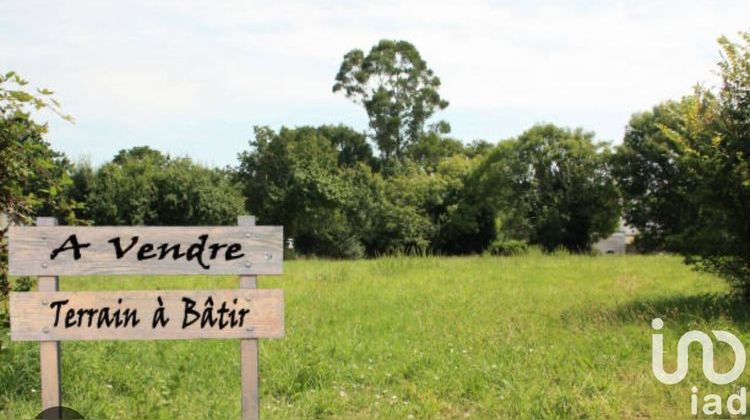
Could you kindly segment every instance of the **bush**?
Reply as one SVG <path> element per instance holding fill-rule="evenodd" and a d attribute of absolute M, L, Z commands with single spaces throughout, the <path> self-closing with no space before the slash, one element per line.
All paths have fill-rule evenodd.
<path fill-rule="evenodd" d="M 524 254 L 528 252 L 528 245 L 525 241 L 519 240 L 502 240 L 498 239 L 491 243 L 488 250 L 491 255 L 500 256 L 508 256 L 519 255 Z"/>
<path fill-rule="evenodd" d="M 501 237 L 519 238 L 540 246 L 546 251 L 551 252 L 561 246 L 573 252 L 588 252 L 595 241 L 608 236 L 616 229 L 620 214 L 620 198 L 613 178 L 609 172 L 609 152 L 606 144 L 594 142 L 594 134 L 580 129 L 573 130 L 548 124 L 534 126 L 516 138 L 500 142 L 478 167 L 473 176 L 481 198 L 485 196 L 489 206 L 495 208 L 500 222 Z"/>
<path fill-rule="evenodd" d="M 230 225 L 236 224 L 236 217 L 244 212 L 244 198 L 238 186 L 234 185 L 229 172 L 224 170 L 204 167 L 187 158 L 174 158 L 145 146 L 120 151 L 112 161 L 95 171 L 85 164 L 79 166 L 73 175 L 76 198 L 87 203 L 88 216 L 97 225 Z"/>

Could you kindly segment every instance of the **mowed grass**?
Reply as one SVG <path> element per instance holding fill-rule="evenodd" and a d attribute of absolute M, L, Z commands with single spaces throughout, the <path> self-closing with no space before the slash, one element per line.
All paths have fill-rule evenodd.
<path fill-rule="evenodd" d="M 691 385 L 728 396 L 734 386 L 711 386 L 700 372 L 700 347 L 694 346 L 690 376 L 679 385 L 669 386 L 658 383 L 651 373 L 651 318 L 663 317 L 668 369 L 674 368 L 677 338 L 689 329 L 727 329 L 749 344 L 747 311 L 725 297 L 726 285 L 711 275 L 696 273 L 671 256 L 546 256 L 534 254 L 520 257 L 392 258 L 358 261 L 286 261 L 284 276 L 260 278 L 260 287 L 285 289 L 286 309 L 286 338 L 261 341 L 261 415 L 266 418 L 359 417 L 410 418 L 453 417 L 689 417 Z M 201 341 L 66 342 L 62 344 L 63 403 L 91 418 L 237 418 L 240 411 L 239 343 L 233 340 Z M 39 410 L 38 344 L 10 342 L 5 337 L 0 362 L 0 412 L 9 418 L 32 418 Z M 237 288 L 237 277 L 62 277 L 62 290 L 186 289 Z M 719 345 L 717 371 L 727 370 L 733 362 L 732 352 Z M 737 383 L 748 384 L 745 373 Z"/>

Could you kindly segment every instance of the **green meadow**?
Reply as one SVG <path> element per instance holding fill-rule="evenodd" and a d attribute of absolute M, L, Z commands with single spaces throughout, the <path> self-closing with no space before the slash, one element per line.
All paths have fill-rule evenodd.
<path fill-rule="evenodd" d="M 687 379 L 677 385 L 663 385 L 651 374 L 651 319 L 657 316 L 665 319 L 666 369 L 674 369 L 677 338 L 689 329 L 727 329 L 749 344 L 748 312 L 728 297 L 726 285 L 714 276 L 693 271 L 674 256 L 602 256 L 542 255 L 534 253 L 516 257 L 398 257 L 356 261 L 297 260 L 284 263 L 284 276 L 260 278 L 260 288 L 284 288 L 286 304 L 286 338 L 261 341 L 261 415 L 266 418 L 361 417 L 404 418 L 569 417 L 690 417 L 690 387 L 727 396 L 735 387 L 710 385 L 700 370 L 700 347 L 691 348 L 691 368 Z M 237 418 L 240 411 L 239 342 L 234 340 L 191 341 L 69 342 L 62 343 L 63 403 L 90 418 Z M 4 330 L 0 358 L 0 413 L 7 418 L 31 418 L 40 410 L 38 344 L 11 342 Z M 236 288 L 237 277 L 63 277 L 62 290 L 116 290 L 121 289 Z M 717 371 L 727 370 L 733 362 L 732 352 L 722 345 L 717 347 Z M 737 383 L 746 385 L 749 377 L 745 373 Z"/>

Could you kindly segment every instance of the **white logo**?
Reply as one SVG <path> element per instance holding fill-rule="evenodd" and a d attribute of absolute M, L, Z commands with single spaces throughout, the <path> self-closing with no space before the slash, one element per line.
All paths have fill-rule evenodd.
<path fill-rule="evenodd" d="M 711 331 L 716 339 L 731 346 L 735 354 L 735 363 L 731 370 L 725 373 L 718 373 L 714 370 L 713 341 L 707 334 L 701 331 L 693 330 L 682 335 L 678 342 L 677 357 L 677 369 L 672 373 L 667 373 L 663 366 L 663 355 L 664 351 L 662 334 L 652 334 L 652 370 L 656 378 L 663 383 L 669 385 L 676 384 L 684 379 L 688 371 L 688 349 L 691 343 L 697 342 L 701 345 L 703 354 L 703 372 L 707 379 L 713 383 L 721 385 L 730 383 L 736 380 L 744 370 L 746 362 L 746 355 L 744 347 L 736 336 L 726 331 L 715 330 Z M 654 318 L 651 324 L 653 329 L 661 330 L 665 323 L 659 318 Z"/>

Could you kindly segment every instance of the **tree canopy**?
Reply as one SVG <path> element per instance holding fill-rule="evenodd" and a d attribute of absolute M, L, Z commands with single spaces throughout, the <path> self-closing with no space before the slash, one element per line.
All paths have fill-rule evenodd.
<path fill-rule="evenodd" d="M 74 186 L 73 190 L 77 198 L 88 203 L 85 214 L 96 224 L 107 225 L 225 225 L 236 223 L 236 217 L 244 212 L 244 198 L 237 187 L 232 183 L 230 174 L 223 170 L 206 168 L 194 163 L 190 158 L 172 158 L 148 147 L 143 146 L 119 151 L 112 161 L 95 170 L 85 164 L 79 165 L 73 173 Z"/>
<path fill-rule="evenodd" d="M 78 223 L 76 212 L 81 206 L 71 199 L 68 192 L 72 183 L 69 173 L 72 166 L 64 155 L 53 150 L 45 139 L 48 125 L 35 121 L 32 117 L 32 111 L 48 110 L 67 120 L 73 119 L 63 114 L 51 91 L 44 89 L 31 90 L 27 81 L 14 72 L 0 74 L 0 216 L 5 216 L 7 224 L 0 226 L 0 302 L 5 302 L 11 287 L 7 274 L 7 244 L 5 236 L 10 223 L 32 223 L 35 216 L 55 216 L 63 223 Z M 6 323 L 7 311 L 0 312 L 0 325 Z M 15 287 L 27 287 L 30 283 L 22 281 Z"/>
<path fill-rule="evenodd" d="M 256 127 L 248 149 L 240 153 L 238 167 L 222 169 L 202 167 L 188 158 L 170 156 L 145 146 L 120 151 L 110 161 L 96 168 L 84 162 L 73 165 L 45 141 L 47 127 L 31 118 L 34 110 L 48 109 L 66 118 L 48 90 L 30 90 L 25 80 L 12 72 L 0 76 L 0 210 L 13 221 L 29 222 L 35 214 L 55 215 L 64 223 L 179 225 L 198 224 L 232 224 L 242 211 L 257 215 L 259 223 L 284 225 L 286 237 L 295 239 L 296 252 L 336 258 L 353 258 L 395 253 L 425 254 L 516 253 L 534 244 L 549 252 L 561 248 L 574 252 L 588 252 L 594 242 L 611 234 L 622 218 L 640 231 L 636 245 L 642 250 L 679 252 L 698 267 L 722 274 L 750 296 L 750 111 L 750 34 L 744 32 L 736 43 L 724 37 L 719 40 L 723 53 L 718 68 L 722 82 L 719 90 L 696 87 L 692 93 L 677 100 L 666 101 L 630 117 L 622 143 L 612 151 L 589 131 L 539 123 L 517 136 L 496 143 L 480 140 L 468 143 L 452 136 L 447 122 L 428 123 L 435 113 L 449 105 L 439 94 L 440 81 L 413 45 L 405 41 L 381 40 L 366 53 L 356 48 L 345 55 L 332 88 L 365 107 L 371 130 L 364 133 L 343 125 L 287 127 Z"/>
<path fill-rule="evenodd" d="M 426 121 L 438 110 L 445 109 L 449 103 L 439 96 L 440 80 L 427 65 L 414 45 L 405 41 L 382 40 L 365 55 L 361 49 L 355 49 L 345 54 L 333 87 L 334 92 L 343 91 L 347 97 L 364 106 L 374 133 L 375 142 L 386 160 L 393 158 L 400 159 L 407 145 L 417 142 L 423 132 Z"/>
<path fill-rule="evenodd" d="M 678 101 L 669 101 L 654 107 L 651 112 L 634 115 L 629 124 L 623 145 L 619 147 L 614 160 L 615 173 L 623 193 L 627 220 L 642 231 L 641 248 L 646 249 L 665 249 L 682 253 L 689 262 L 703 269 L 716 272 L 728 279 L 743 293 L 750 294 L 750 205 L 750 33 L 741 33 L 739 44 L 723 37 L 719 41 L 724 54 L 718 66 L 722 82 L 717 94 L 697 86 L 693 94 Z"/>
<path fill-rule="evenodd" d="M 595 241 L 611 234 L 617 226 L 620 216 L 619 195 L 608 169 L 608 153 L 602 144 L 593 143 L 593 134 L 580 129 L 572 130 L 545 124 L 534 126 L 516 138 L 502 142 L 489 155 L 477 172 L 477 184 L 482 196 L 486 197 L 497 211 L 501 235 L 511 239 L 519 239 L 540 245 L 549 252 L 561 246 L 573 252 L 588 251 Z"/>

